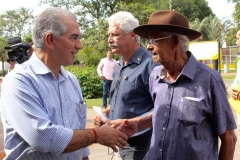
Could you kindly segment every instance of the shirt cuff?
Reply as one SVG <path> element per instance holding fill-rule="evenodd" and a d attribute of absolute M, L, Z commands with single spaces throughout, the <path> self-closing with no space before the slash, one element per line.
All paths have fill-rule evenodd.
<path fill-rule="evenodd" d="M 58 128 L 54 136 L 53 137 L 52 144 L 50 150 L 51 153 L 55 155 L 60 155 L 68 145 L 72 139 L 73 135 L 73 130 L 71 129 L 65 128 L 61 126 L 61 127 Z"/>
<path fill-rule="evenodd" d="M 82 158 L 88 157 L 90 155 L 90 151 L 88 147 L 85 147 L 84 150 L 83 157 Z"/>

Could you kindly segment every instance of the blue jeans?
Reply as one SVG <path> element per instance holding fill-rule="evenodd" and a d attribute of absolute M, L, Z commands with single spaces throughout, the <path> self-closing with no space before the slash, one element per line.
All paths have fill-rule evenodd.
<path fill-rule="evenodd" d="M 109 103 L 108 104 L 110 104 L 110 98 L 109 94 L 112 81 L 113 80 L 103 80 L 102 82 L 103 90 L 102 103 L 104 108 L 108 107 L 107 106 L 107 98 L 109 97 Z"/>

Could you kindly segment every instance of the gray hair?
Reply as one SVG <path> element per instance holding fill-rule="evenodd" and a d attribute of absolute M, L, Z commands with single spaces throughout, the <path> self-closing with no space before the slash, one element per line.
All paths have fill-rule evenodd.
<path fill-rule="evenodd" d="M 138 19 L 137 19 L 129 12 L 124 11 L 120 11 L 112 15 L 108 18 L 108 23 L 111 24 L 119 24 L 120 29 L 124 31 L 127 34 L 131 32 L 135 28 L 139 26 L 139 22 Z M 136 36 L 136 40 L 140 45 L 140 38 L 137 34 Z"/>
<path fill-rule="evenodd" d="M 77 19 L 75 15 L 68 11 L 60 8 L 55 7 L 51 7 L 46 9 L 41 13 L 41 14 L 36 17 L 32 30 L 32 34 L 33 42 L 36 48 L 43 48 L 45 45 L 45 41 L 44 39 L 47 33 L 51 33 L 57 38 L 58 38 L 62 35 L 68 30 L 63 22 L 63 18 L 66 17 L 70 17 L 77 21 Z"/>
<path fill-rule="evenodd" d="M 165 32 L 166 36 L 170 36 L 177 35 L 179 38 L 180 36 L 181 42 L 181 48 L 183 52 L 187 52 L 188 51 L 188 47 L 189 39 L 187 36 L 173 33 L 167 32 Z"/>

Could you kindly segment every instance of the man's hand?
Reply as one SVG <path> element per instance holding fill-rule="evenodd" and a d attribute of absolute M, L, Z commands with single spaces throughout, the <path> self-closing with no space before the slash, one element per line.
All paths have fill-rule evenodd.
<path fill-rule="evenodd" d="M 129 138 L 130 137 L 137 132 L 138 132 L 138 125 L 136 121 L 130 119 L 128 120 L 125 119 L 123 122 L 117 129 L 123 133 Z"/>
<path fill-rule="evenodd" d="M 127 144 L 126 139 L 127 141 L 127 136 L 122 133 L 116 129 L 110 127 L 110 121 L 107 121 L 105 125 L 103 125 L 100 127 L 95 129 L 97 134 L 97 143 L 102 144 L 102 145 L 111 147 L 115 152 L 119 152 L 118 151 L 117 147 L 122 148 Z"/>
<path fill-rule="evenodd" d="M 102 80 L 106 80 L 105 76 L 100 76 L 101 81 Z"/>
<path fill-rule="evenodd" d="M 230 97 L 234 99 L 235 100 L 240 100 L 240 94 L 239 93 L 240 91 L 231 86 L 230 86 L 227 91 Z"/>
<path fill-rule="evenodd" d="M 116 129 L 118 127 L 123 123 L 125 119 L 119 119 L 111 121 L 110 126 L 111 127 Z"/>
<path fill-rule="evenodd" d="M 105 124 L 105 122 L 101 117 L 101 116 L 97 114 L 94 118 L 94 123 L 95 127 L 100 127 Z"/>

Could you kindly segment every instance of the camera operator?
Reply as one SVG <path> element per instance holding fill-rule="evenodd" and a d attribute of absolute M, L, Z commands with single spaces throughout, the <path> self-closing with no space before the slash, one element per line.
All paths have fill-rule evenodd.
<path fill-rule="evenodd" d="M 30 47 L 28 51 L 29 58 L 30 58 L 32 54 L 35 50 L 35 46 L 34 46 L 33 42 L 31 42 L 29 43 Z"/>
<path fill-rule="evenodd" d="M 8 73 L 14 69 L 16 62 L 14 59 L 7 59 L 8 64 L 9 62 Z"/>
<path fill-rule="evenodd" d="M 8 58 L 7 62 L 9 63 L 10 66 L 9 67 L 8 73 L 9 72 L 15 68 L 17 67 L 17 65 L 21 64 L 28 60 L 29 58 L 32 54 L 35 48 L 32 42 L 29 44 L 22 42 L 21 38 L 19 37 L 13 37 L 8 39 L 8 44 L 12 45 L 11 46 L 7 46 L 3 48 L 6 50 L 11 50 L 8 53 Z"/>

